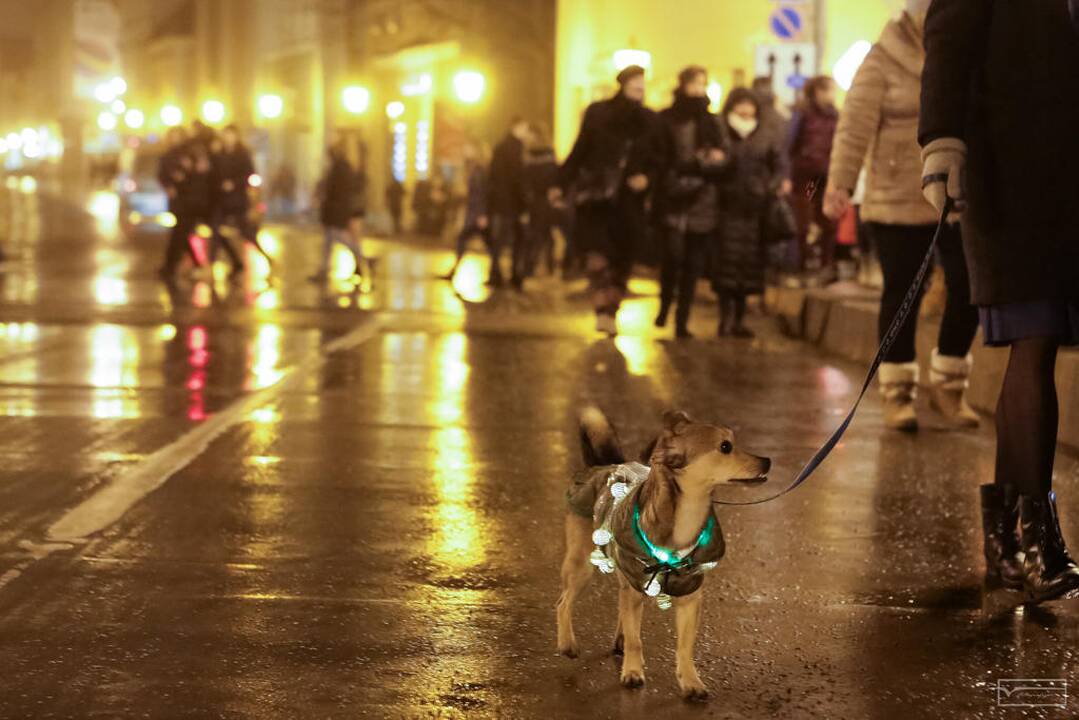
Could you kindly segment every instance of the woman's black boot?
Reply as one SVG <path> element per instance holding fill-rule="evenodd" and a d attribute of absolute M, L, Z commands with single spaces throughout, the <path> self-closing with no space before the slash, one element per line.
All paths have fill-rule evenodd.
<path fill-rule="evenodd" d="M 985 577 L 987 586 L 1022 589 L 1024 585 L 1024 568 L 1018 533 L 1019 507 L 1019 494 L 1013 485 L 986 484 L 981 486 L 980 491 L 986 565 Z"/>
<path fill-rule="evenodd" d="M 1070 557 L 1061 534 L 1054 493 L 1050 491 L 1047 495 L 1031 496 L 1022 495 L 1020 501 L 1022 532 L 1022 549 L 1024 553 L 1024 589 L 1028 597 L 1028 601 L 1039 602 L 1079 596 L 1079 568 Z"/>

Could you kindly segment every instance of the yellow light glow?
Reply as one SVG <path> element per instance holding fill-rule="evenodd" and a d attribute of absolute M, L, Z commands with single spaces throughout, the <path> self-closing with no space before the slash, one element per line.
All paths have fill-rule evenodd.
<path fill-rule="evenodd" d="M 482 73 L 476 71 L 466 70 L 458 72 L 454 77 L 453 82 L 454 90 L 457 97 L 461 102 L 468 103 L 474 103 L 479 101 L 483 97 L 486 81 Z"/>
<path fill-rule="evenodd" d="M 265 119 L 275 119 L 280 117 L 283 112 L 283 100 L 280 95 L 272 94 L 264 94 L 259 97 L 257 103 L 258 112 L 261 117 Z"/>
<path fill-rule="evenodd" d="M 17 149 L 21 148 L 22 144 L 22 138 L 18 133 L 12 132 L 5 137 L 8 147 L 11 149 Z"/>
<path fill-rule="evenodd" d="M 103 83 L 95 87 L 94 92 L 95 99 L 102 103 L 111 103 L 117 96 L 111 84 L 112 83 Z"/>
<path fill-rule="evenodd" d="M 177 220 L 175 216 L 170 212 L 164 212 L 157 215 L 155 219 L 158 224 L 166 228 L 171 228 L 176 226 Z"/>
<path fill-rule="evenodd" d="M 362 114 L 368 109 L 370 102 L 370 93 L 367 88 L 360 86 L 350 86 L 343 89 L 342 94 L 343 105 L 347 111 L 353 114 Z"/>
<path fill-rule="evenodd" d="M 390 119 L 395 119 L 401 116 L 405 111 L 405 105 L 400 101 L 392 101 L 386 105 L 386 114 Z"/>
<path fill-rule="evenodd" d="M 211 238 L 213 234 L 212 228 L 207 224 L 203 223 L 199 223 L 195 228 L 195 234 L 202 238 L 207 240 Z"/>
<path fill-rule="evenodd" d="M 36 143 L 40 140 L 37 131 L 32 128 L 28 127 L 22 129 L 20 135 L 23 145 Z"/>
<path fill-rule="evenodd" d="M 112 235 L 116 231 L 119 218 L 120 206 L 119 196 L 115 192 L 109 191 L 98 191 L 91 194 L 86 208 L 94 218 L 98 229 L 106 236 Z"/>
<path fill-rule="evenodd" d="M 116 99 L 111 103 L 110 108 L 113 113 L 117 115 L 123 114 L 126 110 L 126 105 L 122 99 Z"/>
<path fill-rule="evenodd" d="M 4 154 L 8 152 L 9 148 L 6 139 L 0 137 L 0 154 Z"/>
<path fill-rule="evenodd" d="M 158 335 L 160 339 L 165 342 L 171 341 L 176 337 L 177 329 L 175 325 L 171 324 L 164 324 L 160 327 Z"/>
<path fill-rule="evenodd" d="M 94 280 L 94 293 L 96 301 L 103 305 L 123 305 L 128 302 L 127 283 L 124 279 L 118 277 L 104 276 L 100 276 Z"/>
<path fill-rule="evenodd" d="M 430 92 L 432 87 L 432 76 L 428 73 L 423 73 L 417 77 L 403 84 L 401 88 L 402 94 L 406 96 L 415 96 L 424 95 Z"/>
<path fill-rule="evenodd" d="M 109 85 L 114 97 L 120 96 L 126 93 L 128 86 L 126 82 L 122 77 L 116 76 L 110 80 Z"/>
<path fill-rule="evenodd" d="M 165 105 L 160 112 L 160 117 L 163 124 L 169 127 L 179 126 L 183 121 L 183 113 L 181 109 L 174 105 Z"/>
<path fill-rule="evenodd" d="M 133 225 L 137 225 L 141 224 L 143 218 L 142 214 L 137 211 L 131 211 L 128 216 L 128 220 L 129 224 Z"/>
<path fill-rule="evenodd" d="M 256 188 L 261 187 L 263 182 L 261 176 L 255 172 L 254 174 L 250 175 L 248 179 L 248 183 L 251 187 Z"/>
<path fill-rule="evenodd" d="M 254 380 L 254 389 L 261 389 L 274 384 L 281 378 L 283 371 L 279 366 L 281 355 L 282 331 L 280 326 L 268 324 L 260 325 L 256 335 L 253 350 L 253 360 L 251 370 Z"/>
<path fill-rule="evenodd" d="M 707 95 L 710 101 L 710 105 L 713 111 L 719 111 L 721 104 L 723 93 L 722 85 L 717 81 L 712 80 L 707 86 Z"/>
<path fill-rule="evenodd" d="M 34 193 L 37 189 L 37 181 L 33 176 L 25 175 L 20 178 L 19 183 L 19 189 L 21 193 L 28 194 Z"/>
<path fill-rule="evenodd" d="M 848 91 L 859 68 L 873 46 L 867 40 L 858 40 L 838 59 L 833 67 L 833 77 L 837 83 L 844 91 Z"/>
<path fill-rule="evenodd" d="M 650 70 L 652 65 L 652 60 L 651 53 L 644 50 L 628 48 L 617 50 L 613 53 L 613 62 L 616 70 L 620 71 L 632 65 L 640 66 L 646 70 Z"/>
<path fill-rule="evenodd" d="M 124 117 L 124 121 L 127 127 L 133 129 L 141 129 L 145 122 L 145 117 L 143 111 L 133 108 L 126 110 Z"/>
<path fill-rule="evenodd" d="M 207 100 L 202 104 L 201 113 L 204 120 L 209 123 L 219 123 L 224 120 L 226 113 L 225 105 L 220 100 Z"/>

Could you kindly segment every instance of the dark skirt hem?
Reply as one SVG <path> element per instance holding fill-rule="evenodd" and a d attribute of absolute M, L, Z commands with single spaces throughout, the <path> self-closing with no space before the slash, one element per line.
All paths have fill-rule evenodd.
<path fill-rule="evenodd" d="M 1057 338 L 1062 346 L 1079 346 L 1079 303 L 1062 301 L 1035 301 L 984 306 L 979 307 L 979 311 L 985 344 L 989 346 L 1007 346 L 1018 340 L 1041 337 Z"/>

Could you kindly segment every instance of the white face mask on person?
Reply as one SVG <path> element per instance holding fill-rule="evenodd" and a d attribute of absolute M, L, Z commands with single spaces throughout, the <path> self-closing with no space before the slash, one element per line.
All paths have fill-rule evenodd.
<path fill-rule="evenodd" d="M 727 117 L 728 124 L 738 135 L 744 139 L 753 133 L 758 128 L 758 120 L 755 118 L 746 118 L 735 113 L 730 113 Z"/>

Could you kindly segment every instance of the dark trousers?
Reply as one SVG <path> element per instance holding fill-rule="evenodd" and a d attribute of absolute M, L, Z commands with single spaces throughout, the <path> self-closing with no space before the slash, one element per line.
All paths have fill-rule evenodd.
<path fill-rule="evenodd" d="M 170 232 L 163 269 L 164 273 L 173 274 L 186 254 L 191 258 L 193 263 L 198 264 L 198 260 L 193 251 L 190 244 L 190 238 L 199 222 L 199 218 L 196 214 L 174 211 L 176 223 Z"/>
<path fill-rule="evenodd" d="M 220 208 L 215 214 L 213 224 L 213 236 L 209 256 L 209 260 L 211 264 L 215 261 L 219 249 L 224 249 L 235 269 L 243 269 L 242 248 L 244 242 L 255 242 L 256 236 L 256 231 L 253 224 L 249 221 L 247 208 Z M 240 250 L 234 247 L 228 238 L 224 237 L 221 232 L 223 226 L 235 229 L 240 236 Z"/>
<path fill-rule="evenodd" d="M 625 198 L 613 203 L 596 203 L 578 207 L 574 231 L 576 240 L 585 256 L 585 268 L 589 279 L 594 309 L 599 314 L 616 314 L 624 297 L 633 263 L 638 231 L 644 226 L 644 209 L 632 198 Z"/>
<path fill-rule="evenodd" d="M 884 287 L 879 318 L 879 337 L 883 337 L 899 309 L 929 247 L 935 230 L 934 226 L 889 225 L 878 223 L 866 223 L 878 253 L 884 278 Z M 969 277 L 958 224 L 947 226 L 938 248 L 938 259 L 943 269 L 947 290 L 945 307 L 938 339 L 938 348 L 941 355 L 952 357 L 965 357 L 969 351 L 979 324 L 977 309 L 970 303 Z M 915 344 L 918 312 L 921 302 L 920 296 L 887 357 L 886 362 L 905 363 L 913 361 L 916 356 Z"/>
<path fill-rule="evenodd" d="M 517 214 L 495 214 L 490 218 L 491 226 L 488 245 L 491 258 L 490 280 L 498 283 L 502 281 L 501 258 L 503 253 L 507 248 L 511 251 L 512 265 L 512 276 L 515 281 L 523 278 L 519 271 L 523 272 L 526 268 L 526 252 L 521 223 Z"/>
<path fill-rule="evenodd" d="M 695 296 L 697 282 L 702 273 L 710 242 L 713 237 L 711 233 L 684 232 L 671 228 L 666 228 L 662 251 L 660 277 L 661 316 L 665 318 L 677 294 L 676 317 L 676 326 L 682 329 L 686 328 Z"/>

